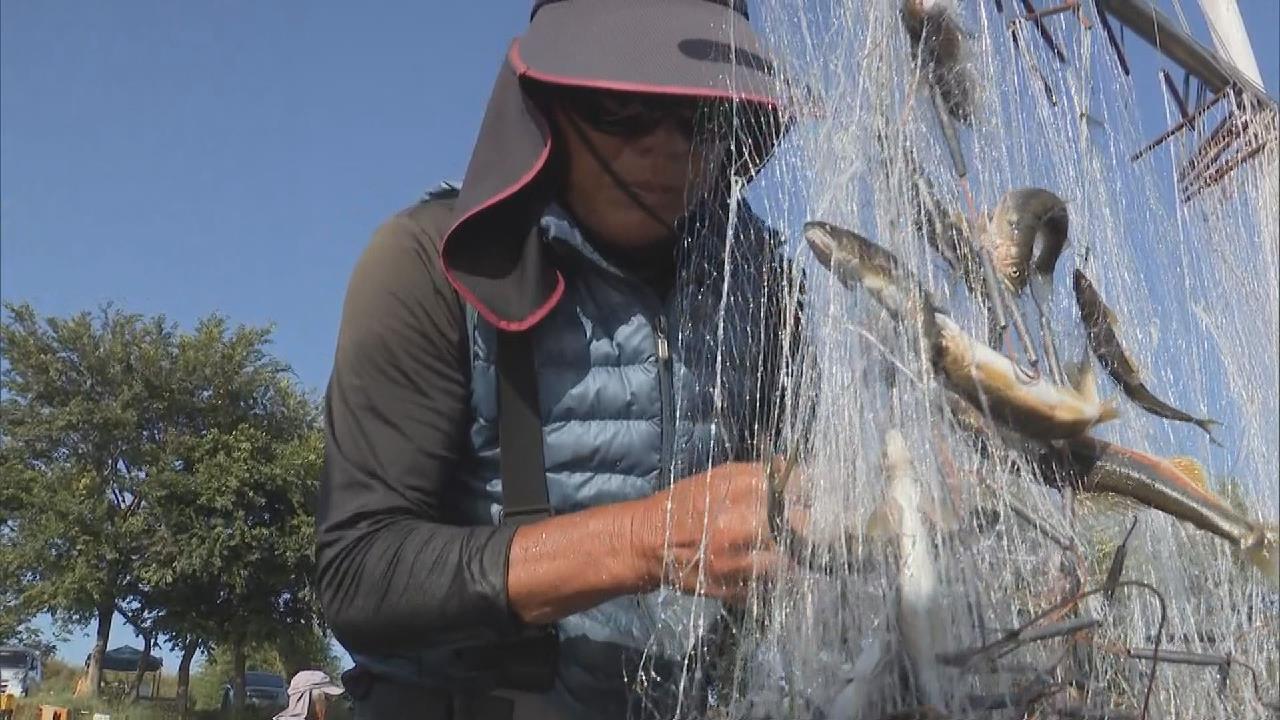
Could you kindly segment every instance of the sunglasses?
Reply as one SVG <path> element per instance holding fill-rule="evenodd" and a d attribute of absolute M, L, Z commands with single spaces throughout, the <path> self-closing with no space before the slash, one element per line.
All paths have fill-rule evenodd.
<path fill-rule="evenodd" d="M 705 142 L 733 132 L 733 107 L 730 102 L 686 97 L 667 97 L 591 90 L 587 91 L 566 91 L 561 98 L 569 111 L 588 126 L 601 133 L 619 138 L 634 139 L 649 135 L 669 121 L 686 140 Z"/>

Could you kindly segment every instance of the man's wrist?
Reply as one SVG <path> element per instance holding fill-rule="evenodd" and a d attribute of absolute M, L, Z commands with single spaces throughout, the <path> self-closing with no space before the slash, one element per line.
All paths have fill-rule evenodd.
<path fill-rule="evenodd" d="M 620 518 L 622 526 L 618 535 L 622 540 L 623 547 L 619 548 L 620 553 L 626 560 L 627 573 L 634 592 L 639 593 L 652 591 L 660 585 L 662 573 L 662 539 L 659 530 L 661 524 L 654 499 L 650 497 L 626 502 Z"/>

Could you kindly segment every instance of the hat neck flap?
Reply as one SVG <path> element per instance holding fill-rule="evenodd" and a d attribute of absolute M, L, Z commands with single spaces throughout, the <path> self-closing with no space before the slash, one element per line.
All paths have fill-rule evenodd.
<path fill-rule="evenodd" d="M 547 118 L 523 89 L 522 80 L 541 84 L 718 97 L 718 91 L 676 85 L 642 88 L 584 78 L 559 77 L 542 73 L 526 65 L 519 54 L 519 40 L 514 40 L 496 80 L 457 202 L 457 219 L 441 242 L 441 258 L 447 280 L 484 320 L 504 331 L 527 331 L 549 313 L 563 294 L 565 282 L 542 244 L 537 226 L 544 210 L 555 197 L 555 178 L 548 171 L 553 138 Z M 749 103 L 762 108 L 776 125 L 741 147 L 733 174 L 749 181 L 769 159 L 779 138 L 790 128 L 789 119 L 771 113 L 778 109 L 771 103 L 749 98 Z"/>
<path fill-rule="evenodd" d="M 553 308 L 564 290 L 564 279 L 546 259 L 535 227 L 554 190 L 546 173 L 552 140 L 547 120 L 521 90 L 517 73 L 508 59 L 499 72 L 479 133 L 456 206 L 458 218 L 442 240 L 441 255 L 446 277 L 458 292 L 487 321 L 502 330 L 521 331 L 533 326 Z"/>

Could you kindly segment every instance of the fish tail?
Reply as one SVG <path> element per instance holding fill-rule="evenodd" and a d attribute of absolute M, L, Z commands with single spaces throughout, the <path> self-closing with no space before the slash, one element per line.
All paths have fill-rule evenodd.
<path fill-rule="evenodd" d="M 1213 432 L 1214 428 L 1218 428 L 1222 426 L 1222 422 L 1207 418 L 1193 420 L 1193 423 L 1207 434 L 1214 445 L 1222 447 L 1220 443 Z"/>

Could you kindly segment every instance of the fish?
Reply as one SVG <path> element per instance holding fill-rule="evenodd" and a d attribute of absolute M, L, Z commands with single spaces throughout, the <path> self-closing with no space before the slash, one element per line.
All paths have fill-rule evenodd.
<path fill-rule="evenodd" d="M 1189 458 L 1166 459 L 1091 437 L 1079 437 L 1068 441 L 1067 446 L 1070 464 L 1068 479 L 1082 492 L 1110 492 L 1136 500 L 1144 505 L 1189 523 L 1230 543 L 1243 558 L 1274 583 L 1280 581 L 1280 532 L 1274 527 L 1266 527 L 1245 517 L 1207 487 L 1205 470 L 1197 461 Z"/>
<path fill-rule="evenodd" d="M 939 305 L 905 265 L 891 252 L 856 232 L 822 221 L 807 221 L 803 227 L 804 237 L 815 257 L 847 289 L 864 288 L 897 321 L 921 321 L 927 323 Z"/>
<path fill-rule="evenodd" d="M 964 61 L 965 34 L 955 17 L 957 11 L 953 3 L 946 0 L 903 0 L 900 10 L 900 15 L 915 57 L 938 93 L 949 116 L 962 123 L 970 124 L 974 117 L 974 89 L 976 82 L 972 71 Z"/>
<path fill-rule="evenodd" d="M 1194 424 L 1206 433 L 1218 445 L 1212 429 L 1222 424 L 1215 419 L 1194 416 L 1176 408 L 1157 397 L 1146 387 L 1136 365 L 1121 345 L 1116 330 L 1118 323 L 1114 312 L 1106 305 L 1096 288 L 1083 271 L 1076 269 L 1073 274 L 1073 287 L 1081 320 L 1085 327 L 1088 343 L 1098 361 L 1106 372 L 1132 401 L 1147 412 L 1166 419 Z"/>
<path fill-rule="evenodd" d="M 944 696 L 938 660 L 939 641 L 947 635 L 938 600 L 939 582 L 921 488 L 916 478 L 905 440 L 895 427 L 886 433 L 883 462 L 887 482 L 884 500 L 871 517 L 868 527 L 873 536 L 892 538 L 897 544 L 898 580 L 898 626 L 921 703 L 943 708 Z"/>
<path fill-rule="evenodd" d="M 981 263 L 971 240 L 967 221 L 959 213 L 946 211 L 930 180 L 919 167 L 914 157 L 908 156 L 906 162 L 909 175 L 908 188 L 912 229 L 924 237 L 929 246 L 941 257 L 952 272 L 959 275 L 971 292 L 981 289 L 982 277 Z"/>
<path fill-rule="evenodd" d="M 1063 439 L 1083 434 L 1096 425 L 1119 417 L 1115 403 L 1099 399 L 1090 364 L 1082 362 L 1074 388 L 1054 384 L 1044 376 L 1029 379 L 1010 359 L 971 337 L 948 316 L 914 275 L 891 252 L 855 232 L 821 221 L 808 221 L 804 227 L 805 238 L 817 258 L 846 288 L 863 287 L 899 322 L 920 324 L 934 365 L 943 375 L 951 387 L 971 404 L 1017 432 L 1041 440 Z"/>
<path fill-rule="evenodd" d="M 975 233 L 979 246 L 989 251 L 997 276 L 1006 282 L 1015 295 L 1021 295 L 1030 278 L 1032 270 L 1039 275 L 1051 277 L 1068 240 L 1069 218 L 1065 201 L 1051 191 L 1036 187 L 1026 187 L 1009 191 L 1002 196 L 994 210 L 979 216 Z M 1041 241 L 1039 252 L 1033 257 L 1037 241 Z"/>
<path fill-rule="evenodd" d="M 1120 417 L 1114 400 L 1102 400 L 1098 395 L 1096 382 L 1089 363 L 1080 363 L 1071 387 L 1054 384 L 1044 374 L 1031 379 L 1007 357 L 971 337 L 948 316 L 938 313 L 933 320 L 939 333 L 934 348 L 934 363 L 958 393 L 976 407 L 985 411 L 994 419 L 1023 435 L 1041 440 L 1061 440 L 1082 435 L 1094 427 Z"/>
<path fill-rule="evenodd" d="M 877 128 L 876 133 L 877 143 L 886 159 L 884 166 L 886 182 L 895 183 L 902 179 L 907 199 L 906 203 L 911 231 L 924 238 L 929 247 L 942 259 L 951 273 L 959 275 L 971 293 L 982 292 L 983 272 L 977 249 L 970 236 L 970 222 L 963 214 L 947 207 L 939 196 L 932 180 L 922 165 L 913 149 L 909 146 L 893 149 L 883 131 Z M 887 161 L 892 154 L 892 164 Z"/>

